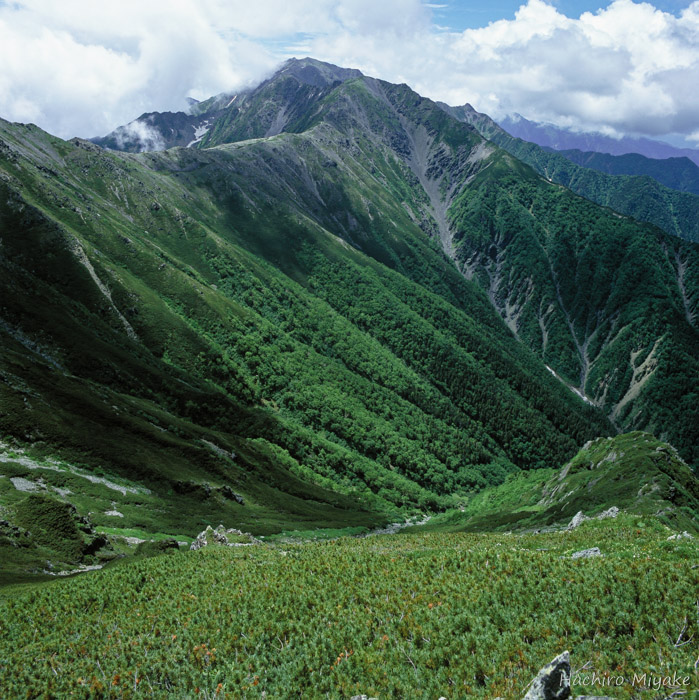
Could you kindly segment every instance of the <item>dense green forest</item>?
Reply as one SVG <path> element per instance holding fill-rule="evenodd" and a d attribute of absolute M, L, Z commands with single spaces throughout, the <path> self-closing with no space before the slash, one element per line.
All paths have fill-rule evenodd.
<path fill-rule="evenodd" d="M 574 149 L 556 151 L 577 165 L 612 175 L 647 175 L 666 187 L 682 192 L 688 192 L 699 196 L 699 167 L 693 161 L 686 157 L 674 157 L 662 159 L 648 158 L 642 155 L 635 153 L 614 156 L 607 153 L 600 153 Z"/>
<path fill-rule="evenodd" d="M 690 241 L 699 242 L 699 196 L 694 191 L 696 165 L 690 162 L 686 169 L 660 176 L 655 167 L 642 165 L 640 174 L 618 174 L 612 171 L 624 168 L 603 160 L 604 153 L 587 155 L 584 162 L 573 152 L 565 154 L 511 136 L 486 115 L 477 112 L 468 105 L 456 108 L 443 105 L 444 109 L 456 118 L 476 127 L 482 135 L 534 169 L 542 176 L 596 203 L 638 220 L 653 224 L 670 234 Z M 628 158 L 624 156 L 609 156 L 609 158 Z"/>

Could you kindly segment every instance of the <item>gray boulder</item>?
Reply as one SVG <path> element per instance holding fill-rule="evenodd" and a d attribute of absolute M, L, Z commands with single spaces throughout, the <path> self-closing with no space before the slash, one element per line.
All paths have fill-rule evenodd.
<path fill-rule="evenodd" d="M 205 530 L 200 533 L 190 546 L 190 551 L 195 551 L 210 545 L 228 546 L 230 547 L 260 544 L 262 542 L 250 534 L 234 528 L 227 529 L 221 524 L 215 530 L 209 525 Z"/>
<path fill-rule="evenodd" d="M 568 525 L 566 529 L 571 530 L 577 528 L 581 523 L 588 519 L 582 511 L 578 511 Z"/>
<path fill-rule="evenodd" d="M 612 505 L 610 508 L 600 513 L 597 517 L 597 519 L 616 518 L 620 512 L 618 507 Z"/>
<path fill-rule="evenodd" d="M 602 556 L 601 550 L 597 547 L 587 549 L 578 551 L 572 554 L 571 557 L 572 559 L 587 558 Z"/>
<path fill-rule="evenodd" d="M 565 700 L 571 696 L 570 681 L 571 671 L 569 651 L 565 651 L 541 669 L 531 683 L 528 691 L 522 700 Z"/>

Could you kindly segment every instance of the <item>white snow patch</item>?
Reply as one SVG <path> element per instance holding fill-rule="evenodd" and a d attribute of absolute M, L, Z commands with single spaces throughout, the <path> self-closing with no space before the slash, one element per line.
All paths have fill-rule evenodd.
<path fill-rule="evenodd" d="M 195 128 L 194 136 L 195 136 L 194 140 L 187 144 L 187 147 L 190 147 L 201 141 L 205 134 L 209 131 L 210 125 L 210 120 L 205 120 L 201 125 Z"/>

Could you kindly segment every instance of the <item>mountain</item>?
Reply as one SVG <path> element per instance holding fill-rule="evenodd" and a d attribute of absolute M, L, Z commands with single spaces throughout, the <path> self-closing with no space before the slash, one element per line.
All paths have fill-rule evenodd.
<path fill-rule="evenodd" d="M 58 500 L 87 474 L 109 482 L 89 497 L 94 526 L 190 535 L 218 520 L 263 534 L 290 527 L 366 526 L 410 511 L 447 509 L 466 495 L 519 471 L 564 464 L 589 439 L 621 429 L 648 429 L 673 442 L 687 461 L 697 462 L 696 340 L 697 247 L 577 197 L 549 181 L 413 90 L 312 61 L 297 61 L 239 99 L 198 104 L 202 120 L 219 114 L 196 147 L 136 154 L 106 151 L 86 140 L 61 141 L 32 126 L 0 123 L 0 266 L 1 429 L 8 449 L 1 489 L 15 499 L 32 489 Z"/>
<path fill-rule="evenodd" d="M 294 131 L 294 122 L 307 120 L 309 106 L 316 102 L 319 92 L 363 75 L 357 70 L 343 68 L 307 58 L 302 60 L 290 59 L 273 76 L 256 87 L 236 94 L 225 93 L 191 105 L 189 114 L 182 112 L 146 113 L 104 137 L 90 139 L 96 144 L 109 149 L 130 152 L 154 151 L 179 146 L 195 146 L 202 148 L 218 143 L 226 143 L 264 136 L 269 137 L 284 131 Z"/>
<path fill-rule="evenodd" d="M 677 157 L 662 159 L 649 158 L 636 153 L 615 156 L 608 154 L 574 149 L 557 151 L 558 153 L 577 165 L 612 175 L 647 175 L 666 187 L 679 191 L 699 195 L 699 167 L 687 157 Z"/>
<path fill-rule="evenodd" d="M 476 112 L 469 104 L 459 107 L 452 107 L 442 104 L 443 109 L 456 118 L 476 127 L 481 134 L 533 168 L 541 175 L 600 205 L 608 207 L 620 213 L 655 225 L 669 233 L 689 241 L 699 241 L 699 196 L 686 192 L 678 192 L 662 185 L 650 176 L 614 176 L 576 165 L 560 153 L 511 136 L 486 115 Z"/>
<path fill-rule="evenodd" d="M 497 123 L 512 136 L 560 151 L 573 149 L 617 155 L 636 153 L 652 159 L 687 158 L 699 166 L 699 149 L 679 148 L 664 142 L 645 138 L 624 137 L 619 139 L 595 132 L 576 132 L 549 124 L 530 121 L 520 115 L 505 117 Z"/>
<path fill-rule="evenodd" d="M 697 532 L 699 525 L 699 481 L 673 448 L 642 431 L 617 436 L 597 439 L 584 445 L 575 457 L 560 469 L 538 470 L 512 475 L 503 484 L 485 489 L 473 496 L 457 510 L 434 517 L 427 526 L 415 527 L 412 531 L 498 531 L 574 528 L 576 523 L 616 516 L 619 511 L 655 516 L 666 525 L 675 530 Z"/>
<path fill-rule="evenodd" d="M 454 493 L 501 480 L 511 471 L 566 459 L 581 441 L 611 429 L 605 419 L 562 386 L 510 334 L 479 289 L 465 280 L 418 224 L 428 220 L 429 201 L 403 158 L 411 151 L 404 132 L 394 130 L 389 99 L 420 99 L 407 89 L 358 80 L 327 90 L 326 115 L 306 132 L 201 150 L 183 149 L 137 155 L 110 153 L 84 141 L 63 142 L 31 127 L 3 123 L 2 273 L 3 432 L 42 453 L 54 448 L 69 470 L 100 467 L 118 483 L 139 484 L 162 499 L 159 529 L 175 534 L 203 525 L 195 504 L 207 497 L 207 518 L 222 517 L 264 532 L 292 522 L 362 524 L 401 507 L 438 508 L 451 502 Z M 351 105 L 364 109 L 381 131 L 377 134 L 347 119 Z M 483 142 L 475 132 L 454 122 L 465 153 Z M 226 487 L 245 497 L 246 507 L 226 495 Z M 140 513 L 141 528 L 155 525 L 149 514 Z M 426 104 L 432 117 L 447 121 L 446 115 Z M 385 103 L 370 90 L 386 91 Z"/>

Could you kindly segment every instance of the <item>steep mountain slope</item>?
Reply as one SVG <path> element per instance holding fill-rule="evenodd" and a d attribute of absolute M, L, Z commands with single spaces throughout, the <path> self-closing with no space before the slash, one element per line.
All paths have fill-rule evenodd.
<path fill-rule="evenodd" d="M 39 450 L 60 449 L 62 456 L 146 486 L 167 502 L 164 533 L 203 522 L 194 505 L 204 498 L 233 524 L 243 519 L 253 531 L 269 531 L 286 522 L 362 524 L 401 507 L 439 508 L 516 470 L 561 465 L 588 439 L 614 431 L 599 409 L 584 403 L 540 363 L 527 344 L 564 378 L 592 394 L 620 426 L 649 427 L 670 438 L 689 459 L 696 442 L 696 332 L 691 324 L 697 296 L 695 248 L 600 208 L 553 185 L 412 90 L 313 62 L 296 62 L 241 100 L 230 102 L 205 137 L 207 146 L 133 155 L 105 152 L 87 141 L 62 142 L 32 127 L 2 123 L 2 276 L 2 430 Z M 601 269 L 604 285 L 589 270 L 588 253 L 600 257 L 596 247 L 619 251 L 627 240 L 637 240 L 639 252 L 620 262 L 616 252 Z M 535 343 L 538 301 L 553 306 L 547 341 Z M 514 324 L 504 300 L 515 300 L 522 308 Z M 503 313 L 525 343 L 517 342 L 494 309 Z M 226 486 L 245 497 L 246 506 L 224 495 Z M 530 276 L 534 296 L 519 285 Z M 633 371 L 643 363 L 648 378 Z M 528 270 L 534 255 L 537 275 Z"/>
<path fill-rule="evenodd" d="M 615 424 L 624 429 L 646 428 L 680 446 L 688 460 L 696 462 L 697 429 L 687 422 L 687 414 L 696 398 L 698 367 L 696 318 L 699 251 L 695 245 L 686 243 L 580 199 L 564 189 L 545 185 L 539 178 L 516 178 L 512 173 L 492 168 L 475 178 L 450 209 L 455 245 L 455 257 L 466 275 L 479 281 L 514 333 L 538 353 L 550 369 L 595 404 L 603 407 Z"/>
<path fill-rule="evenodd" d="M 699 196 L 686 192 L 680 192 L 664 186 L 648 175 L 628 176 L 618 175 L 614 176 L 577 165 L 560 153 L 511 136 L 486 115 L 475 111 L 470 105 L 455 107 L 441 106 L 456 118 L 477 128 L 481 134 L 533 168 L 541 175 L 598 204 L 609 207 L 620 213 L 655 225 L 667 232 L 689 241 L 699 241 Z"/>
<path fill-rule="evenodd" d="M 514 117 L 508 117 L 500 121 L 499 125 L 508 133 L 515 137 L 557 150 L 567 150 L 574 149 L 618 155 L 634 153 L 654 159 L 681 158 L 685 156 L 699 166 L 699 149 L 679 148 L 664 142 L 646 138 L 634 138 L 626 137 L 617 139 L 600 133 L 590 132 L 574 132 L 551 124 L 534 122 L 518 115 Z"/>
<path fill-rule="evenodd" d="M 478 289 L 466 281 L 411 219 L 426 214 L 429 200 L 407 178 L 411 172 L 389 149 L 345 148 L 346 137 L 329 123 L 347 112 L 341 100 L 376 100 L 362 85 L 349 86 L 311 132 L 204 150 L 184 149 L 140 156 L 109 154 L 86 142 L 63 143 L 31 127 L 3 124 L 2 266 L 3 433 L 61 448 L 66 456 L 142 483 L 160 494 L 230 487 L 254 504 L 286 511 L 289 520 L 307 518 L 315 505 L 297 499 L 320 500 L 333 507 L 388 511 L 399 506 L 438 507 L 449 503 L 453 493 L 502 480 L 509 471 L 563 461 L 583 440 L 609 429 L 603 418 L 560 386 L 509 333 Z M 249 518 L 237 503 L 222 503 L 231 518 Z"/>
<path fill-rule="evenodd" d="M 679 191 L 699 195 L 699 167 L 687 157 L 676 157 L 664 159 L 652 159 L 639 154 L 633 153 L 616 156 L 608 154 L 574 149 L 557 151 L 561 155 L 577 165 L 612 175 L 647 175 L 666 187 Z"/>

